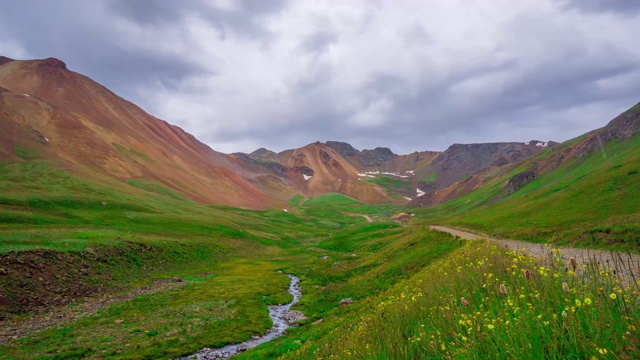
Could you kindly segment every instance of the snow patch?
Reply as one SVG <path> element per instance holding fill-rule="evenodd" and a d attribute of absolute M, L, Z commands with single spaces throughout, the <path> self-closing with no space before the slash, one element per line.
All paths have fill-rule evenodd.
<path fill-rule="evenodd" d="M 525 142 L 524 145 L 528 146 L 530 143 L 531 142 Z"/>
<path fill-rule="evenodd" d="M 304 180 L 307 181 L 313 176 L 311 176 L 303 174 Z"/>
<path fill-rule="evenodd" d="M 536 146 L 542 147 L 546 147 L 548 146 L 548 142 L 538 142 L 537 144 L 536 142 Z"/>
<path fill-rule="evenodd" d="M 288 212 L 288 210 L 287 209 L 283 209 L 284 212 Z"/>
<path fill-rule="evenodd" d="M 405 171 L 405 173 L 412 174 L 413 176 L 414 172 L 413 170 L 407 170 L 409 171 Z"/>
<path fill-rule="evenodd" d="M 401 175 L 396 173 L 385 172 L 383 172 L 380 174 L 394 176 L 403 178 L 407 178 L 409 177 L 405 175 Z"/>
<path fill-rule="evenodd" d="M 416 189 L 417 196 L 421 196 L 425 194 L 426 193 L 420 190 L 421 189 Z"/>
<path fill-rule="evenodd" d="M 375 176 L 364 173 L 358 173 L 357 175 L 361 177 L 366 177 L 375 178 Z"/>
<path fill-rule="evenodd" d="M 408 197 L 405 197 L 403 196 L 405 199 L 411 201 L 412 199 Z"/>
<path fill-rule="evenodd" d="M 30 95 L 25 93 L 23 95 L 27 97 L 30 97 Z"/>
<path fill-rule="evenodd" d="M 46 137 L 43 138 L 45 139 L 47 143 L 49 143 L 49 139 Z"/>

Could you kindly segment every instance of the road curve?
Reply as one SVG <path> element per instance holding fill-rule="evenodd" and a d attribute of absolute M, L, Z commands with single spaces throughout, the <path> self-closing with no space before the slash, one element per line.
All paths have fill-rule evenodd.
<path fill-rule="evenodd" d="M 585 249 L 565 247 L 515 240 L 491 238 L 485 235 L 481 235 L 442 226 L 438 226 L 434 225 L 429 227 L 436 231 L 445 232 L 464 239 L 472 240 L 483 239 L 505 247 L 512 251 L 522 252 L 534 257 L 542 260 L 546 263 L 550 262 L 554 256 L 552 250 L 556 249 L 560 251 L 560 257 L 568 264 L 573 257 L 577 262 L 587 263 L 594 261 L 601 265 L 607 265 L 629 278 L 635 276 L 635 280 L 640 279 L 640 254 L 621 253 L 602 250 Z"/>

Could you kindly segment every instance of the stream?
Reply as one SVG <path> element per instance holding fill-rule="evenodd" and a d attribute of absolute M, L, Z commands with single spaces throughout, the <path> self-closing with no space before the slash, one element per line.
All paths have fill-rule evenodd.
<path fill-rule="evenodd" d="M 180 358 L 180 360 L 191 360 L 196 359 L 200 360 L 219 359 L 223 359 L 231 357 L 239 353 L 271 340 L 284 334 L 286 329 L 290 326 L 290 324 L 304 319 L 300 312 L 290 310 L 291 306 L 298 302 L 302 295 L 300 287 L 300 279 L 294 275 L 286 274 L 291 280 L 288 292 L 293 295 L 293 299 L 290 303 L 283 305 L 268 306 L 269 315 L 273 322 L 273 326 L 261 337 L 255 337 L 242 343 L 236 344 L 231 344 L 218 349 L 204 348 L 192 355 Z"/>

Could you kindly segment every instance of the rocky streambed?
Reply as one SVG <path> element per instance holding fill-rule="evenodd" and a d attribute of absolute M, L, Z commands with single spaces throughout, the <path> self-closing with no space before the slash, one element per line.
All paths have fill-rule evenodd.
<path fill-rule="evenodd" d="M 196 359 L 200 360 L 219 359 L 229 358 L 239 353 L 271 340 L 284 334 L 287 328 L 293 323 L 304 319 L 302 312 L 289 309 L 293 305 L 298 302 L 302 296 L 300 286 L 300 279 L 294 275 L 286 274 L 291 280 L 288 292 L 293 295 L 293 299 L 289 304 L 268 306 L 269 314 L 273 322 L 273 326 L 261 337 L 255 337 L 242 343 L 228 345 L 224 347 L 216 349 L 206 348 L 202 349 L 196 353 L 187 357 L 180 358 L 180 360 L 191 360 Z"/>

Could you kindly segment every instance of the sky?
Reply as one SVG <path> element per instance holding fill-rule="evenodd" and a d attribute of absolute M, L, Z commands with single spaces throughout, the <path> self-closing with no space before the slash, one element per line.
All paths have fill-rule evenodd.
<path fill-rule="evenodd" d="M 220 152 L 250 152 L 261 147 L 276 151 L 301 147 L 312 142 L 334 140 L 348 142 L 358 149 L 388 147 L 398 154 L 427 150 L 443 150 L 453 143 L 469 143 L 542 140 L 564 141 L 605 125 L 608 121 L 640 100 L 640 1 L 634 0 L 389 0 L 291 0 L 174 0 L 0 0 L 0 54 L 15 59 L 58 57 L 72 70 L 87 75 L 151 114 L 179 126 Z"/>

